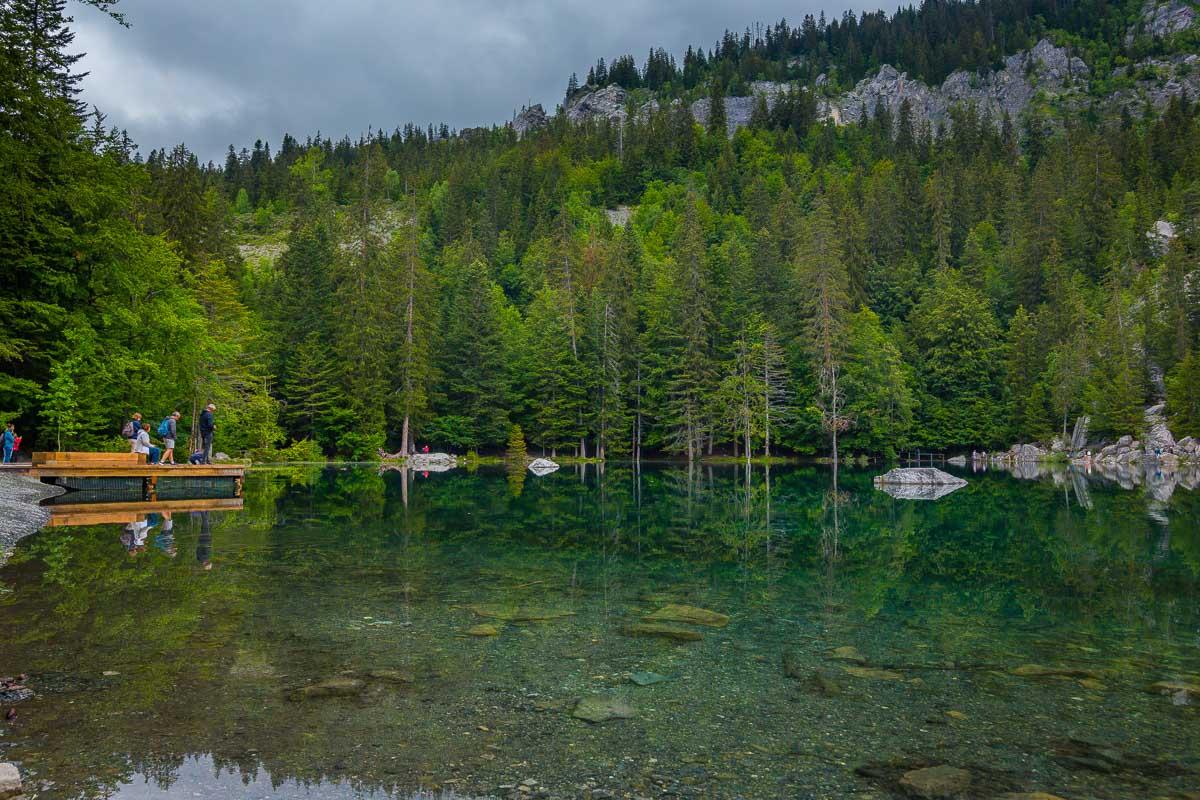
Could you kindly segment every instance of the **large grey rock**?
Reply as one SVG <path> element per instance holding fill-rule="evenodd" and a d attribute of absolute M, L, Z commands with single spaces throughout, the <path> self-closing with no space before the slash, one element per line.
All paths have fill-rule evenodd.
<path fill-rule="evenodd" d="M 896 468 L 883 475 L 875 477 L 874 482 L 875 487 L 898 499 L 917 500 L 937 500 L 966 485 L 967 481 L 935 468 Z"/>
<path fill-rule="evenodd" d="M 1080 452 L 1085 448 L 1090 425 L 1090 417 L 1086 415 L 1082 415 L 1077 418 L 1072 434 L 1070 444 L 1070 448 L 1072 452 Z"/>
<path fill-rule="evenodd" d="M 1148 408 L 1144 411 L 1147 435 L 1144 444 L 1144 452 L 1148 458 L 1157 458 L 1171 451 L 1175 445 L 1175 440 L 1166 423 L 1164 404 L 1159 404 Z"/>
<path fill-rule="evenodd" d="M 613 84 L 600 88 L 586 87 L 571 97 L 567 102 L 564 109 L 568 119 L 576 124 L 594 120 L 606 120 L 610 122 L 623 123 L 628 116 L 626 108 L 628 97 L 627 93 L 620 85 Z"/>
<path fill-rule="evenodd" d="M 528 465 L 528 469 L 536 476 L 540 477 L 551 473 L 559 469 L 560 465 L 549 459 L 539 458 L 534 460 Z"/>
<path fill-rule="evenodd" d="M 457 458 L 449 454 L 438 452 L 432 453 L 416 453 L 407 457 L 406 466 L 412 469 L 427 472 L 445 472 L 457 466 Z"/>
<path fill-rule="evenodd" d="M 520 139 L 531 132 L 546 127 L 548 123 L 548 119 L 542 104 L 535 104 L 522 110 L 514 119 L 511 126 Z"/>
<path fill-rule="evenodd" d="M 9 798 L 16 798 L 22 794 L 22 784 L 20 775 L 16 765 L 8 762 L 0 762 L 0 800 L 6 800 Z"/>
<path fill-rule="evenodd" d="M 938 469 L 930 467 L 918 467 L 916 468 L 895 468 L 884 474 L 875 477 L 874 482 L 876 486 L 892 484 L 905 485 L 945 485 L 958 486 L 965 485 L 967 481 Z"/>

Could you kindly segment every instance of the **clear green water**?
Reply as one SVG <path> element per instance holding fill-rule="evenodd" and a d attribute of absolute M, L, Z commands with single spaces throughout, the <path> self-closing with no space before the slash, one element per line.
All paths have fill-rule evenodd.
<path fill-rule="evenodd" d="M 144 552 L 128 554 L 119 525 L 47 529 L 23 542 L 0 574 L 0 676 L 25 672 L 37 694 L 0 726 L 0 760 L 18 761 L 35 797 L 381 797 L 427 789 L 504 797 L 522 779 L 538 782 L 525 796 L 582 797 L 592 787 L 642 797 L 893 797 L 904 770 L 945 763 L 971 771 L 970 798 L 1038 790 L 1069 798 L 1193 797 L 1200 784 L 1200 696 L 1147 691 L 1158 680 L 1200 684 L 1200 491 L 1124 488 L 1104 480 L 1077 489 L 1069 478 L 1026 480 L 989 472 L 939 502 L 901 501 L 873 489 L 870 472 L 842 470 L 836 495 L 828 468 L 775 468 L 746 476 L 737 468 L 644 467 L 640 474 L 610 465 L 602 476 L 569 468 L 518 484 L 499 471 L 410 477 L 363 468 L 257 473 L 248 478 L 243 512 L 175 517 L 173 548 L 151 529 Z M 623 629 L 670 602 L 695 605 L 731 616 L 725 628 L 698 627 L 694 643 L 628 636 Z M 635 716 L 593 724 L 571 717 L 576 699 L 596 694 L 622 701 Z M 361 695 L 292 700 L 296 688 L 339 676 L 363 679 Z M 865 666 L 829 658 L 838 647 L 856 647 Z M 628 677 L 645 670 L 670 680 L 638 687 Z M 481 617 L 477 612 L 553 619 L 509 622 Z M 483 622 L 499 627 L 496 637 L 466 635 Z"/>

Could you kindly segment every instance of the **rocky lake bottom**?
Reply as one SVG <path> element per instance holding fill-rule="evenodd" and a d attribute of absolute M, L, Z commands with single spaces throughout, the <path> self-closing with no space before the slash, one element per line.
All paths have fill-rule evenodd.
<path fill-rule="evenodd" d="M 963 473 L 969 485 L 935 501 L 897 500 L 871 486 L 872 471 L 800 467 L 742 469 L 609 466 L 568 468 L 541 478 L 486 470 L 425 476 L 360 468 L 258 470 L 248 478 L 243 511 L 150 517 L 144 526 L 49 527 L 19 543 L 0 577 L 0 709 L 0 760 L 17 763 L 33 798 L 491 797 L 1000 798 L 1039 791 L 1064 798 L 1197 798 L 1200 770 L 1200 493 L 1093 481 L 1081 503 L 1077 477 Z"/>

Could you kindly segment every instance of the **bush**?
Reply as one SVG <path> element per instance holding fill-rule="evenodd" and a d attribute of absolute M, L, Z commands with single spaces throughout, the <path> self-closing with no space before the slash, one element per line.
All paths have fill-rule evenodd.
<path fill-rule="evenodd" d="M 320 446 L 310 439 L 304 439 L 293 443 L 272 453 L 271 458 L 280 462 L 288 463 L 309 462 L 324 462 L 326 459 Z"/>
<path fill-rule="evenodd" d="M 379 449 L 384 445 L 384 438 L 382 434 L 376 435 L 353 431 L 345 433 L 338 438 L 337 451 L 353 461 L 379 461 Z"/>

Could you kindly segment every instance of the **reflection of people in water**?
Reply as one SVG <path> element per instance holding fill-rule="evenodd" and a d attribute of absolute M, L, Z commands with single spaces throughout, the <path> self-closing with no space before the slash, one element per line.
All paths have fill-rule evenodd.
<path fill-rule="evenodd" d="M 201 529 L 196 548 L 196 559 L 201 568 L 206 571 L 212 569 L 211 552 L 212 539 L 209 512 L 193 512 L 193 517 L 199 516 L 201 523 Z"/>
<path fill-rule="evenodd" d="M 172 558 L 177 557 L 177 549 L 173 529 L 173 525 L 172 512 L 162 512 L 162 521 L 159 533 L 156 535 L 155 542 L 156 547 Z"/>
<path fill-rule="evenodd" d="M 125 527 L 125 531 L 120 538 L 121 543 L 125 546 L 130 557 L 135 557 L 145 550 L 145 545 L 150 525 L 147 519 L 143 518 L 129 523 Z"/>

